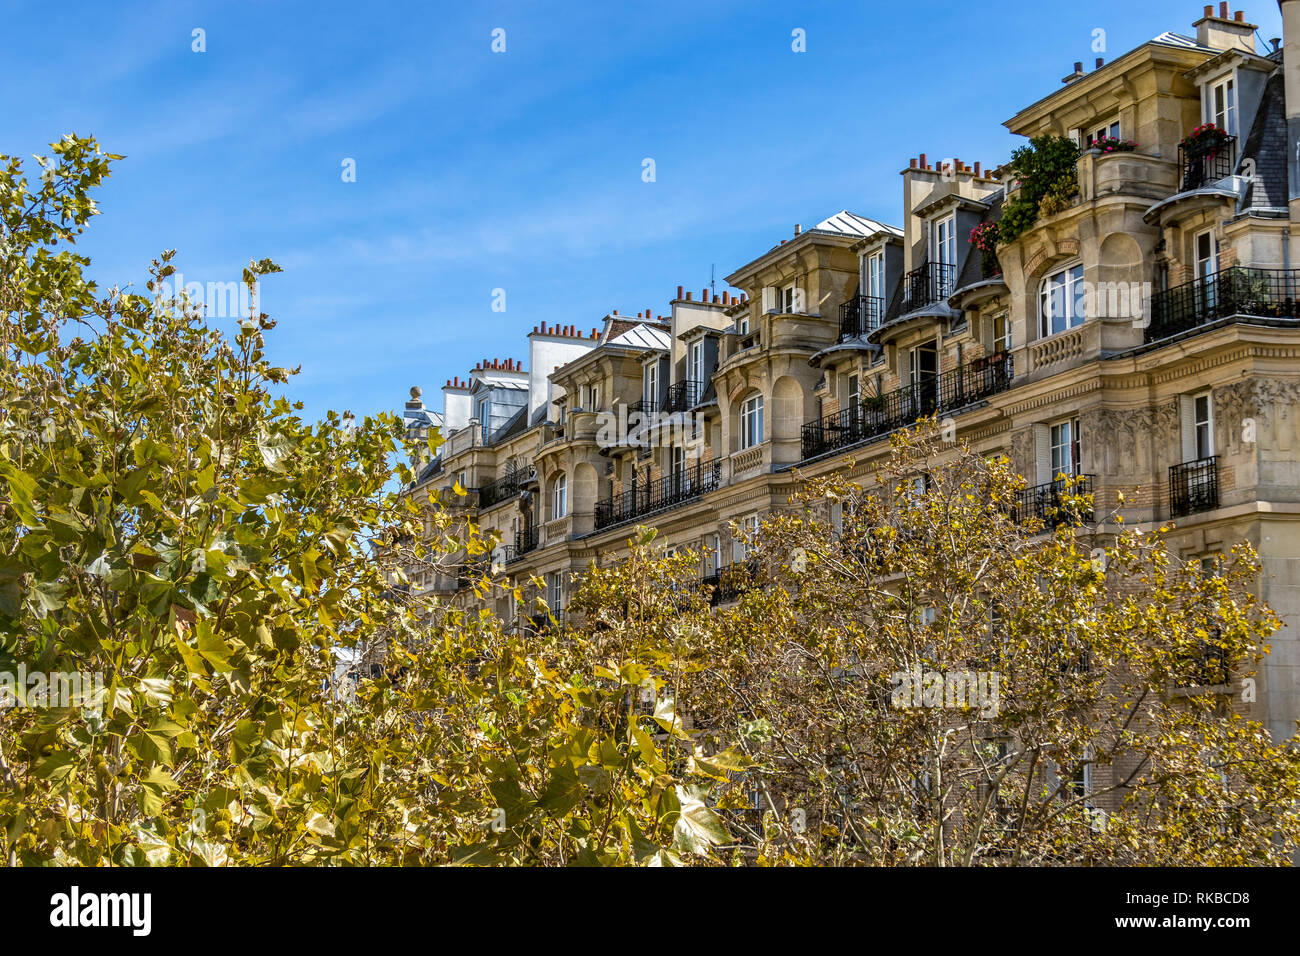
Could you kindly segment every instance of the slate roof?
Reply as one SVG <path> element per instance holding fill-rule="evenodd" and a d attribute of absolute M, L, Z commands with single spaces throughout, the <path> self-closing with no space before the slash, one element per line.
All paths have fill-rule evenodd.
<path fill-rule="evenodd" d="M 981 251 L 970 245 L 967 257 L 955 283 L 955 289 L 959 290 L 984 280 Z M 997 222 L 1001 219 L 1005 194 L 1005 187 L 982 200 L 989 204 L 979 223 Z"/>
<path fill-rule="evenodd" d="M 1288 206 L 1287 131 L 1283 74 L 1279 71 L 1270 75 L 1265 84 L 1259 108 L 1242 149 L 1237 172 L 1241 173 L 1248 160 L 1254 161 L 1255 175 L 1248 188 L 1245 203 L 1247 208 L 1271 207 L 1284 208 Z"/>

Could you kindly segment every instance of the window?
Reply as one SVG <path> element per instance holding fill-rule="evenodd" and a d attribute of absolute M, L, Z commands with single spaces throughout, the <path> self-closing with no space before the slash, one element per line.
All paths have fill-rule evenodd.
<path fill-rule="evenodd" d="M 552 520 L 562 518 L 567 515 L 567 476 L 561 473 L 555 480 L 552 490 Z"/>
<path fill-rule="evenodd" d="M 656 359 L 644 367 L 643 378 L 643 398 L 646 404 L 652 408 L 656 405 L 658 397 L 658 360 Z"/>
<path fill-rule="evenodd" d="M 745 449 L 761 444 L 764 439 L 764 402 L 762 394 L 757 394 L 743 401 L 741 408 L 740 435 L 740 448 Z"/>
<path fill-rule="evenodd" d="M 837 539 L 842 536 L 843 530 L 843 501 L 836 500 L 831 503 L 829 516 L 833 537 Z"/>
<path fill-rule="evenodd" d="M 948 265 L 955 265 L 956 259 L 955 236 L 955 218 L 951 216 L 934 222 L 931 231 L 931 244 L 930 253 L 932 262 Z"/>
<path fill-rule="evenodd" d="M 1082 324 L 1086 318 L 1083 267 L 1079 264 L 1056 272 L 1044 278 L 1040 292 L 1040 337 L 1046 337 Z"/>
<path fill-rule="evenodd" d="M 710 576 L 718 573 L 721 569 L 721 536 L 715 533 L 706 537 L 704 558 L 705 564 L 705 575 Z"/>
<path fill-rule="evenodd" d="M 1117 116 L 1092 127 L 1084 134 L 1084 148 L 1090 147 L 1099 140 L 1109 138 L 1120 138 L 1120 123 Z"/>
<path fill-rule="evenodd" d="M 556 615 L 563 610 L 563 572 L 552 572 L 547 575 L 547 603 L 551 612 Z"/>
<path fill-rule="evenodd" d="M 845 376 L 845 382 L 843 400 L 843 406 L 849 413 L 850 418 L 856 421 L 861 400 L 860 389 L 860 378 L 857 371 Z"/>
<path fill-rule="evenodd" d="M 1207 90 L 1205 119 L 1231 135 L 1237 135 L 1237 110 L 1234 78 L 1229 77 L 1210 85 Z"/>
<path fill-rule="evenodd" d="M 1072 475 L 1079 474 L 1081 455 L 1078 419 L 1071 419 L 1052 426 L 1050 432 L 1050 456 L 1051 480 L 1055 481 L 1061 474 Z"/>
<path fill-rule="evenodd" d="M 1003 313 L 994 317 L 993 321 L 991 343 L 991 351 L 995 353 L 1008 351 L 1012 348 L 1011 333 L 1011 325 L 1008 313 Z"/>
<path fill-rule="evenodd" d="M 704 345 L 702 340 L 690 344 L 687 367 L 687 381 L 702 382 L 704 377 Z"/>
<path fill-rule="evenodd" d="M 1213 453 L 1213 435 L 1211 399 L 1209 394 L 1203 394 L 1194 397 L 1194 434 L 1196 458 L 1200 459 L 1211 457 Z"/>
<path fill-rule="evenodd" d="M 866 284 L 866 295 L 877 298 L 884 298 L 885 274 L 884 252 L 879 252 L 870 256 L 867 261 Z"/>
<path fill-rule="evenodd" d="M 1212 457 L 1215 453 L 1214 446 L 1213 402 L 1209 391 L 1200 394 L 1180 396 L 1180 411 L 1183 451 L 1184 461 L 1193 461 Z"/>
<path fill-rule="evenodd" d="M 733 537 L 733 562 L 738 563 L 744 561 L 751 549 L 751 542 L 757 535 L 760 523 L 759 515 L 755 513 L 742 519 L 738 522 L 737 534 Z"/>
<path fill-rule="evenodd" d="M 1208 279 L 1218 272 L 1219 250 L 1217 238 L 1212 231 L 1208 230 L 1196 235 L 1196 274 L 1198 279 Z"/>
<path fill-rule="evenodd" d="M 488 425 L 491 409 L 491 403 L 489 399 L 486 398 L 479 400 L 477 413 L 479 422 L 485 429 Z"/>
<path fill-rule="evenodd" d="M 794 313 L 796 307 L 797 291 L 796 287 L 793 283 L 784 287 L 781 292 L 780 311 L 784 314 Z"/>

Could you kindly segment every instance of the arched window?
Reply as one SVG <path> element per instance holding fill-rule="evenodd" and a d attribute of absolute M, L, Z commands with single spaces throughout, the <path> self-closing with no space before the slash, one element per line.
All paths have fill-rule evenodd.
<path fill-rule="evenodd" d="M 1067 330 L 1083 323 L 1086 318 L 1083 270 L 1082 264 L 1074 264 L 1051 273 L 1044 278 L 1040 287 L 1039 305 L 1040 327 L 1040 337 L 1044 338 Z"/>
<path fill-rule="evenodd" d="M 567 516 L 567 478 L 566 474 L 560 474 L 555 479 L 552 490 L 552 521 Z"/>
<path fill-rule="evenodd" d="M 739 449 L 745 449 L 761 444 L 764 440 L 764 400 L 762 394 L 756 393 L 742 401 L 740 412 L 739 431 Z"/>

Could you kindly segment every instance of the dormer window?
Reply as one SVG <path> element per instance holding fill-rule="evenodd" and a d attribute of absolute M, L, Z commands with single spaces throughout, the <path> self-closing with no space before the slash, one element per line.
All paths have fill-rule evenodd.
<path fill-rule="evenodd" d="M 956 273 L 956 225 L 954 214 L 932 222 L 930 231 L 929 260 L 933 270 L 928 293 L 934 297 L 933 301 L 945 299 L 952 291 L 955 285 Z"/>
<path fill-rule="evenodd" d="M 1214 123 L 1217 127 L 1234 136 L 1238 134 L 1235 82 L 1231 75 L 1217 81 L 1209 83 L 1206 87 L 1203 113 L 1206 121 Z"/>
<path fill-rule="evenodd" d="M 866 261 L 865 286 L 865 295 L 875 298 L 883 298 L 885 294 L 885 259 L 884 252 L 880 251 L 869 256 Z"/>

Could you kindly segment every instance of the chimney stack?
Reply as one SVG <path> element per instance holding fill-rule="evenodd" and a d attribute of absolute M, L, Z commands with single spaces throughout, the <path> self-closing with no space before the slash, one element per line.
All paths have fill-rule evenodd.
<path fill-rule="evenodd" d="M 1216 15 L 1212 6 L 1205 5 L 1203 16 L 1192 25 L 1196 28 L 1196 39 L 1199 44 L 1220 51 L 1237 50 L 1256 54 L 1256 44 L 1253 38 L 1258 26 L 1246 22 L 1244 12 L 1240 11 L 1230 14 L 1228 2 L 1221 2 Z M 1285 0 L 1279 4 L 1285 7 Z"/>

